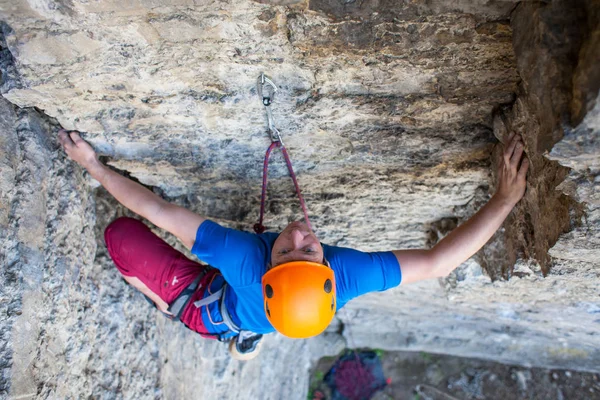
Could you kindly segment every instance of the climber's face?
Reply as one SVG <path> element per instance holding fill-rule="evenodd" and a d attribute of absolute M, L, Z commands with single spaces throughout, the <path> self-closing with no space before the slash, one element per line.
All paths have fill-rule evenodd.
<path fill-rule="evenodd" d="M 297 221 L 288 225 L 280 234 L 273 244 L 271 266 L 273 267 L 285 263 L 295 261 L 309 261 L 319 263 L 323 263 L 323 249 L 319 241 L 313 232 L 306 224 Z"/>

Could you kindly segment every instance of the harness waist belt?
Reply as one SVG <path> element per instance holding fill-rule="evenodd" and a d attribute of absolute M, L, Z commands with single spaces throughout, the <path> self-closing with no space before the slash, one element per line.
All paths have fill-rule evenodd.
<path fill-rule="evenodd" d="M 196 301 L 193 303 L 196 308 L 199 308 L 205 305 L 208 305 L 220 299 L 223 293 L 224 289 L 223 287 L 216 292 L 200 300 Z"/>
<path fill-rule="evenodd" d="M 227 325 L 229 329 L 237 333 L 241 332 L 241 328 L 236 325 L 233 321 L 226 306 L 225 302 L 226 292 L 225 290 L 227 286 L 227 284 L 225 284 L 222 289 L 223 289 L 223 294 L 220 300 L 219 308 L 223 319 L 223 322 Z"/>
<path fill-rule="evenodd" d="M 201 280 L 212 267 L 207 267 L 203 269 L 203 270 L 190 285 L 184 289 L 174 301 L 173 303 L 169 305 L 168 310 L 172 315 L 171 319 L 178 321 L 180 321 L 183 312 L 186 307 L 191 299 L 192 296 L 202 285 L 199 284 Z"/>
<path fill-rule="evenodd" d="M 195 307 L 199 308 L 203 306 L 208 306 L 208 305 L 218 301 L 219 303 L 219 311 L 223 319 L 223 323 L 227 326 L 229 330 L 237 334 L 242 330 L 233 321 L 225 304 L 226 291 L 228 284 L 224 282 L 224 284 L 219 290 L 204 298 L 193 303 Z"/>

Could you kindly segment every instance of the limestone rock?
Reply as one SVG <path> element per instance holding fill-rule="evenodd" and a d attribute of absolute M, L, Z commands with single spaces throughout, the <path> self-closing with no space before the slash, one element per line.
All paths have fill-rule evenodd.
<path fill-rule="evenodd" d="M 598 4 L 592 0 L 537 2 L 440 0 L 349 2 L 322 0 L 287 1 L 111 0 L 29 1 L 0 1 L 0 85 L 5 101 L 0 102 L 0 220 L 1 252 L 0 393 L 16 397 L 176 399 L 195 398 L 199 392 L 214 398 L 302 399 L 308 390 L 308 370 L 318 357 L 337 354 L 344 346 L 421 350 L 526 364 L 597 371 L 600 364 L 598 325 L 599 296 L 598 115 Z M 445 280 L 424 282 L 358 298 L 338 314 L 338 324 L 320 337 L 299 342 L 271 334 L 259 358 L 246 364 L 230 360 L 223 345 L 206 340 L 157 316 L 132 289 L 123 285 L 104 248 L 101 231 L 113 218 L 127 213 L 59 150 L 56 137 L 59 126 L 80 130 L 108 163 L 168 199 L 231 227 L 249 229 L 257 219 L 263 154 L 269 142 L 264 111 L 256 93 L 256 77 L 264 70 L 280 87 L 272 112 L 294 162 L 317 234 L 326 243 L 368 250 L 428 247 L 471 215 L 493 194 L 495 165 L 501 143 L 512 129 L 523 134 L 531 164 L 527 195 L 489 245 Z M 273 231 L 302 216 L 282 159 L 277 153 L 271 162 L 267 225 Z M 179 248 L 172 236 L 156 231 Z"/>

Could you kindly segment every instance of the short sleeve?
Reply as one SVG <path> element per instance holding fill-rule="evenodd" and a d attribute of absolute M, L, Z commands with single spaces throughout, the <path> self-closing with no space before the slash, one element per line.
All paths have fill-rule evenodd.
<path fill-rule="evenodd" d="M 266 262 L 266 256 L 267 250 L 264 243 L 254 234 L 224 227 L 210 220 L 205 220 L 198 228 L 195 241 L 191 251 L 201 260 L 220 270 L 227 282 L 233 287 L 249 285 L 260 281 Z"/>
<path fill-rule="evenodd" d="M 398 286 L 402 279 L 400 266 L 396 257 L 392 252 L 363 252 L 348 248 L 329 246 L 324 246 L 325 256 L 334 270 L 336 279 L 337 298 L 344 304 L 351 299 L 370 292 L 386 290 Z"/>

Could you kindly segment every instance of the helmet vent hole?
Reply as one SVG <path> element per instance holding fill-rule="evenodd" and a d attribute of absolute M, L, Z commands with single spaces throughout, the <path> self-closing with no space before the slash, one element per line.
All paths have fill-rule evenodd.
<path fill-rule="evenodd" d="M 327 293 L 331 293 L 332 289 L 332 283 L 330 279 L 327 279 L 325 282 L 324 287 L 324 291 Z"/>
<path fill-rule="evenodd" d="M 335 304 L 335 303 L 333 295 L 332 298 L 331 305 L 331 309 L 333 312 Z"/>
<path fill-rule="evenodd" d="M 265 288 L 265 293 L 268 299 L 273 297 L 273 290 L 271 286 L 272 285 L 267 284 Z"/>
<path fill-rule="evenodd" d="M 268 301 L 266 304 L 266 310 L 269 317 L 271 317 L 269 306 L 268 305 Z"/>

